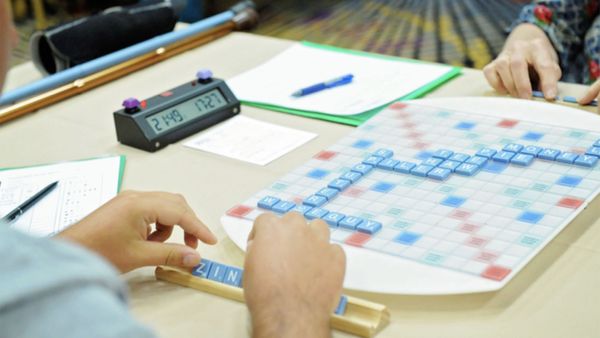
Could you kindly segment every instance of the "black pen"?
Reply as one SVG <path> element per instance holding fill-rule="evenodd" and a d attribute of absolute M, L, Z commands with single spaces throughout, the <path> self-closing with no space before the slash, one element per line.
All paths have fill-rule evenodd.
<path fill-rule="evenodd" d="M 0 222 L 9 223 L 15 220 L 33 206 L 44 197 L 49 193 L 57 186 L 59 182 L 55 181 L 47 186 L 27 200 L 10 212 L 0 220 Z"/>

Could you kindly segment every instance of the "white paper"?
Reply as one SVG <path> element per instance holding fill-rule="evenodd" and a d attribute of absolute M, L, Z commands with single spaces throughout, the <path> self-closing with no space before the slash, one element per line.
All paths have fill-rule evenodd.
<path fill-rule="evenodd" d="M 450 66 L 413 62 L 406 62 L 337 52 L 296 44 L 267 62 L 251 70 L 241 74 L 227 81 L 234 94 L 241 100 L 274 105 L 301 110 L 337 115 L 354 115 L 374 109 L 404 96 L 433 81 L 451 70 Z M 353 83 L 336 87 L 298 98 L 292 97 L 292 93 L 300 89 L 336 78 L 348 74 L 354 74 Z"/>
<path fill-rule="evenodd" d="M 304 144 L 317 136 L 316 134 L 285 127 L 253 119 L 242 115 L 239 115 L 215 127 L 187 142 L 184 145 L 192 148 L 263 166 Z"/>
<path fill-rule="evenodd" d="M 0 171 L 0 215 L 4 216 L 17 207 L 26 200 L 54 181 L 59 181 L 58 186 L 11 224 L 13 228 L 38 236 L 46 236 L 59 232 L 68 226 L 78 221 L 106 202 L 117 194 L 118 189 L 120 166 L 120 156 L 70 162 Z"/>

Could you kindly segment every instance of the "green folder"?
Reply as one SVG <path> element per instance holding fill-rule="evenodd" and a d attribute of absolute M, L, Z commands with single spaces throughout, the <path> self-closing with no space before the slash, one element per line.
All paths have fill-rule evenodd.
<path fill-rule="evenodd" d="M 409 100 L 421 97 L 460 74 L 462 69 L 459 67 L 452 67 L 449 71 L 440 77 L 406 95 L 384 105 L 360 114 L 343 116 L 327 114 L 314 111 L 310 111 L 294 109 L 282 106 L 242 100 L 243 105 L 251 106 L 281 112 L 312 118 L 354 126 L 358 126 L 382 110 L 392 102 Z M 342 48 L 303 41 L 302 44 L 306 46 L 337 52 L 390 60 L 401 62 L 420 63 L 426 63 L 423 61 L 403 58 L 366 52 Z"/>

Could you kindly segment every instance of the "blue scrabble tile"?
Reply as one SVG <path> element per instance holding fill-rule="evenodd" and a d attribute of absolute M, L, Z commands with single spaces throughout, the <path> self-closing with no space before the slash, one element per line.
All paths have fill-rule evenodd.
<path fill-rule="evenodd" d="M 362 163 L 367 165 L 376 166 L 384 159 L 383 157 L 375 156 L 369 156 L 369 157 L 362 161 Z"/>
<path fill-rule="evenodd" d="M 386 159 L 391 158 L 394 154 L 393 150 L 380 148 L 373 153 L 374 156 L 378 156 L 383 158 Z"/>
<path fill-rule="evenodd" d="M 381 169 L 393 171 L 395 166 L 399 163 L 400 163 L 400 161 L 389 158 L 387 159 L 385 159 L 378 164 L 377 167 Z"/>
<path fill-rule="evenodd" d="M 459 162 L 463 162 L 467 161 L 470 157 L 469 155 L 461 153 L 455 153 L 448 159 L 450 160 Z"/>
<path fill-rule="evenodd" d="M 598 101 L 599 100 L 595 99 L 593 100 L 589 103 L 586 105 L 593 106 L 598 106 Z"/>
<path fill-rule="evenodd" d="M 371 186 L 371 190 L 384 193 L 387 193 L 394 189 L 396 185 L 388 182 L 385 182 L 381 181 L 383 182 L 378 182 Z"/>
<path fill-rule="evenodd" d="M 311 210 L 312 210 L 313 207 L 306 205 L 298 205 L 291 211 L 296 212 L 297 212 L 304 216 L 305 214 Z"/>
<path fill-rule="evenodd" d="M 464 163 L 463 163 L 456 168 L 455 172 L 458 174 L 468 176 L 472 176 L 477 173 L 480 169 L 480 167 L 474 164 Z"/>
<path fill-rule="evenodd" d="M 288 201 L 280 201 L 272 207 L 272 211 L 276 212 L 277 213 L 284 214 L 290 211 L 295 208 L 296 204 Z"/>
<path fill-rule="evenodd" d="M 488 158 L 492 158 L 497 152 L 496 150 L 489 148 L 482 148 L 484 149 L 480 149 L 476 154 L 476 155 L 484 157 L 490 159 Z"/>
<path fill-rule="evenodd" d="M 315 194 L 324 197 L 329 201 L 336 197 L 339 192 L 339 190 L 331 188 L 324 188 L 320 190 Z"/>
<path fill-rule="evenodd" d="M 342 295 L 340 298 L 340 300 L 334 312 L 337 315 L 344 315 L 344 314 L 346 310 L 348 300 L 347 297 Z"/>
<path fill-rule="evenodd" d="M 428 172 L 427 177 L 437 180 L 443 181 L 447 179 L 450 175 L 453 172 L 449 169 L 441 168 L 433 168 L 432 170 Z"/>
<path fill-rule="evenodd" d="M 365 220 L 361 218 L 351 216 L 347 216 L 339 222 L 339 226 L 343 228 L 351 230 L 356 230 L 357 226 L 364 222 Z"/>
<path fill-rule="evenodd" d="M 451 160 L 447 160 L 443 162 L 437 167 L 444 169 L 448 169 L 451 171 L 455 171 L 458 166 L 461 165 L 461 162 Z"/>
<path fill-rule="evenodd" d="M 227 284 L 232 286 L 241 287 L 243 275 L 243 270 L 242 270 L 238 268 L 229 266 L 226 270 L 223 280 L 223 283 Z"/>
<path fill-rule="evenodd" d="M 204 259 L 202 259 L 200 263 L 192 270 L 192 274 L 195 276 L 201 277 L 203 278 L 207 278 L 211 267 L 213 263 L 212 261 Z"/>
<path fill-rule="evenodd" d="M 308 177 L 316 179 L 321 179 L 325 177 L 329 174 L 329 171 L 321 169 L 314 169 L 307 173 L 307 175 Z"/>
<path fill-rule="evenodd" d="M 415 157 L 417 159 L 421 160 L 425 160 L 431 157 L 432 157 L 433 153 L 429 151 L 422 151 L 418 153 L 417 153 Z"/>
<path fill-rule="evenodd" d="M 528 166 L 533 162 L 534 156 L 527 154 L 518 153 L 510 161 L 511 163 L 522 166 Z"/>
<path fill-rule="evenodd" d="M 558 162 L 571 164 L 574 163 L 575 159 L 577 158 L 578 154 L 569 152 L 564 152 L 557 156 L 555 160 Z"/>
<path fill-rule="evenodd" d="M 421 177 L 426 177 L 428 172 L 432 170 L 434 168 L 433 166 L 423 165 L 419 165 L 410 170 L 410 173 L 413 175 Z"/>
<path fill-rule="evenodd" d="M 327 203 L 327 198 L 317 195 L 312 195 L 305 199 L 304 198 L 303 204 L 306 205 L 314 207 L 319 207 Z"/>
<path fill-rule="evenodd" d="M 309 220 L 322 218 L 326 216 L 329 212 L 327 210 L 316 207 L 306 213 L 305 216 Z"/>
<path fill-rule="evenodd" d="M 450 158 L 454 153 L 453 151 L 445 149 L 440 149 L 436 151 L 435 151 L 432 156 L 436 158 L 442 159 L 445 160 Z"/>
<path fill-rule="evenodd" d="M 486 164 L 486 165 L 482 167 L 482 170 L 492 173 L 494 173 L 498 174 L 504 171 L 508 166 L 507 164 L 499 162 L 491 161 Z"/>
<path fill-rule="evenodd" d="M 530 132 L 532 131 L 525 133 L 521 138 L 521 139 L 529 141 L 539 141 L 544 135 L 544 134 L 537 132 Z"/>
<path fill-rule="evenodd" d="M 325 215 L 322 219 L 331 226 L 333 227 L 337 227 L 338 226 L 340 221 L 346 216 L 342 214 L 335 212 L 329 212 L 329 213 Z"/>
<path fill-rule="evenodd" d="M 403 232 L 394 238 L 394 241 L 406 245 L 412 245 L 416 242 L 421 238 L 421 235 L 416 233 L 408 232 Z"/>
<path fill-rule="evenodd" d="M 591 146 L 586 152 L 587 155 L 595 156 L 600 157 L 600 147 L 595 146 Z"/>
<path fill-rule="evenodd" d="M 340 178 L 338 178 L 329 183 L 328 186 L 329 188 L 336 189 L 339 191 L 343 191 L 344 190 L 352 184 L 352 182 L 348 180 Z"/>
<path fill-rule="evenodd" d="M 597 164 L 598 160 L 598 157 L 589 155 L 580 155 L 575 159 L 574 164 L 585 167 L 593 167 Z"/>
<path fill-rule="evenodd" d="M 537 156 L 542 159 L 547 160 L 555 160 L 557 156 L 559 156 L 561 152 L 560 151 L 556 149 L 546 148 L 547 149 L 543 149 Z"/>
<path fill-rule="evenodd" d="M 478 166 L 483 166 L 487 163 L 489 159 L 487 157 L 479 156 L 474 156 L 470 158 L 464 163 L 474 164 Z"/>
<path fill-rule="evenodd" d="M 339 178 L 347 180 L 353 183 L 357 182 L 363 175 L 362 174 L 357 172 L 350 171 L 345 173 Z"/>
<path fill-rule="evenodd" d="M 510 143 L 510 144 L 505 145 L 503 149 L 504 151 L 509 152 L 517 153 L 521 151 L 523 149 L 523 145 L 514 143 Z"/>
<path fill-rule="evenodd" d="M 570 175 L 565 175 L 563 176 L 557 180 L 556 184 L 562 185 L 565 186 L 574 187 L 578 185 L 582 180 L 582 177 L 578 176 Z"/>
<path fill-rule="evenodd" d="M 454 126 L 455 129 L 464 130 L 470 130 L 474 128 L 476 124 L 471 122 L 461 122 Z"/>
<path fill-rule="evenodd" d="M 535 90 L 533 91 L 532 92 L 532 96 L 535 97 L 540 98 L 544 98 L 544 96 L 543 92 Z"/>
<path fill-rule="evenodd" d="M 364 164 L 361 163 L 356 165 L 351 169 L 353 172 L 357 172 L 363 175 L 364 175 L 370 172 L 374 167 L 370 165 Z"/>
<path fill-rule="evenodd" d="M 574 104 L 578 103 L 576 98 L 572 96 L 563 96 L 562 99 L 564 102 L 572 103 L 576 103 Z"/>
<path fill-rule="evenodd" d="M 366 221 L 358 225 L 356 229 L 357 231 L 373 235 L 382 229 L 382 224 L 379 222 L 370 220 L 366 220 Z"/>
<path fill-rule="evenodd" d="M 421 161 L 421 165 L 425 165 L 435 167 L 442 163 L 443 161 L 443 159 L 441 159 L 432 157 L 428 159 L 427 159 L 422 162 Z"/>
<path fill-rule="evenodd" d="M 273 206 L 279 202 L 280 200 L 279 198 L 271 196 L 267 196 L 265 197 L 264 197 L 257 203 L 258 207 L 264 209 L 271 210 Z"/>
<path fill-rule="evenodd" d="M 594 146 L 600 147 L 600 139 L 599 139 L 595 141 Z"/>
<path fill-rule="evenodd" d="M 529 211 L 525 211 L 517 218 L 519 221 L 534 224 L 538 223 L 543 217 L 544 216 L 542 213 Z"/>
<path fill-rule="evenodd" d="M 409 174 L 411 170 L 415 167 L 416 167 L 416 164 L 411 162 L 407 162 L 401 161 L 401 162 L 397 164 L 394 168 L 394 171 L 400 172 L 402 173 Z"/>
<path fill-rule="evenodd" d="M 514 152 L 505 151 L 501 151 L 497 153 L 491 158 L 495 161 L 497 161 L 502 163 L 506 163 L 510 162 L 510 161 L 515 154 Z"/>
<path fill-rule="evenodd" d="M 372 141 L 362 139 L 364 140 L 359 140 L 352 144 L 352 147 L 360 149 L 366 149 L 370 147 L 373 143 Z"/>
<path fill-rule="evenodd" d="M 521 153 L 530 155 L 535 156 L 537 157 L 542 150 L 542 148 L 537 146 L 527 145 L 529 146 L 525 146 L 521 151 Z"/>
<path fill-rule="evenodd" d="M 451 207 L 455 207 L 456 208 L 461 206 L 466 200 L 465 198 L 458 196 L 454 196 L 452 195 L 445 198 L 445 199 L 441 201 L 441 204 L 444 205 Z"/>
<path fill-rule="evenodd" d="M 210 268 L 209 273 L 207 278 L 211 280 L 219 282 L 223 282 L 227 268 L 225 265 L 214 262 L 213 262 Z"/>

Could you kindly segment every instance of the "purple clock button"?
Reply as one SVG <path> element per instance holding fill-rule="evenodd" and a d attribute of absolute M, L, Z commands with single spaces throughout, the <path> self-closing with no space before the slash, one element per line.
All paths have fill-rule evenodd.
<path fill-rule="evenodd" d="M 122 104 L 125 109 L 134 109 L 139 107 L 140 105 L 140 101 L 135 98 L 127 98 L 129 99 L 124 100 Z"/>
<path fill-rule="evenodd" d="M 197 79 L 201 82 L 206 82 L 211 80 L 213 75 L 212 71 L 211 71 L 207 69 L 201 69 L 203 70 L 198 71 L 196 75 Z"/>

